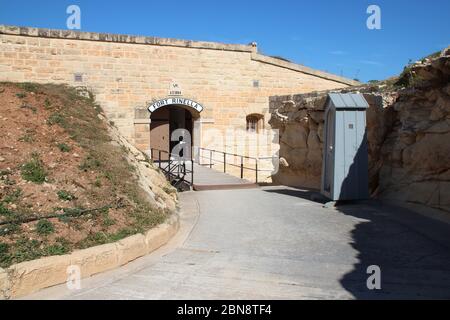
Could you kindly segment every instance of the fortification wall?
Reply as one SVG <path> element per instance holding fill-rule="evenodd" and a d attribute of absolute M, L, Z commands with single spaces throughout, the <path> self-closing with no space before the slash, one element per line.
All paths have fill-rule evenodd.
<path fill-rule="evenodd" d="M 263 114 L 268 128 L 269 112 L 269 96 L 342 88 L 356 83 L 350 80 L 292 63 L 258 54 L 256 45 L 235 45 L 156 38 L 43 29 L 0 26 L 0 81 L 50 83 L 61 83 L 88 88 L 93 92 L 110 120 L 114 122 L 124 136 L 142 150 L 149 150 L 149 115 L 145 110 L 147 103 L 168 97 L 169 85 L 175 81 L 182 90 L 182 96 L 197 101 L 205 107 L 201 114 L 202 134 L 200 141 L 206 141 L 209 128 L 224 130 L 228 128 L 246 129 L 246 115 L 254 113 Z"/>

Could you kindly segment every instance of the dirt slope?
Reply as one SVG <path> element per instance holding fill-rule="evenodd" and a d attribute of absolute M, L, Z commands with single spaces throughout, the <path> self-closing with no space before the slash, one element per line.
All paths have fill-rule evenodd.
<path fill-rule="evenodd" d="M 14 84 L 2 83 L 0 87 L 0 267 L 49 255 L 64 254 L 76 249 L 114 241 L 148 229 L 162 222 L 175 209 L 176 193 L 166 182 L 163 176 L 152 167 L 144 156 L 125 141 L 105 119 L 93 98 L 86 92 L 82 95 L 73 88 L 52 85 Z"/>

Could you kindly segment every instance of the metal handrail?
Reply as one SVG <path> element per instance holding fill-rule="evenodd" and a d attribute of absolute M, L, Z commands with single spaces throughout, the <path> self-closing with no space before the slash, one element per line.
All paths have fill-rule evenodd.
<path fill-rule="evenodd" d="M 236 154 L 212 149 L 204 148 L 199 147 L 199 153 L 198 158 L 209 159 L 209 166 L 211 169 L 213 165 L 213 161 L 220 163 L 223 163 L 224 167 L 223 170 L 226 174 L 227 160 L 227 156 L 233 156 L 241 159 L 240 164 L 241 165 L 237 165 L 233 163 L 228 163 L 228 165 L 236 167 L 240 167 L 240 178 L 243 179 L 244 177 L 244 170 L 255 171 L 255 182 L 258 183 L 258 172 L 263 171 L 271 171 L 269 170 L 262 170 L 258 168 L 260 160 L 266 160 L 275 158 L 277 157 L 257 157 L 259 158 L 254 157 Z M 244 166 L 244 159 L 255 160 L 255 167 L 253 168 L 248 167 Z M 212 155 L 216 153 L 223 154 L 223 161 L 215 159 Z M 209 157 L 202 156 L 201 151 L 209 151 Z"/>
<path fill-rule="evenodd" d="M 262 161 L 277 158 L 276 156 L 254 157 L 242 155 L 211 149 L 199 147 L 198 159 L 209 159 L 209 167 L 212 168 L 214 162 L 223 164 L 223 172 L 226 173 L 227 165 L 240 168 L 240 178 L 244 180 L 244 170 L 255 171 L 255 180 L 258 184 L 258 173 L 272 171 L 265 169 L 259 169 L 259 162 Z M 194 169 L 193 165 L 195 161 L 191 155 L 191 169 L 190 171 L 186 169 L 185 163 L 183 163 L 183 171 L 179 170 L 179 166 L 180 164 L 172 166 L 172 165 L 176 160 L 171 159 L 172 154 L 169 151 L 152 148 L 150 149 L 151 155 L 151 160 L 155 159 L 153 156 L 155 150 L 157 153 L 159 162 L 158 164 L 160 169 L 166 172 L 166 174 L 171 174 L 178 178 L 184 179 L 185 174 L 191 173 L 191 179 L 190 184 L 193 185 Z M 227 162 L 227 156 L 231 156 L 240 158 L 240 164 L 236 164 Z M 244 165 L 244 159 L 255 161 L 255 167 L 250 167 Z M 217 153 L 223 155 L 223 160 L 218 160 L 212 156 Z M 205 151 L 209 152 L 209 157 L 203 156 L 201 151 Z M 168 160 L 162 160 L 162 154 L 168 154 Z M 162 166 L 163 161 L 167 161 L 168 165 L 164 169 Z M 179 171 L 178 171 L 178 176 L 173 173 L 176 167 Z M 183 178 L 179 175 L 183 172 Z"/>
<path fill-rule="evenodd" d="M 175 179 L 179 179 L 179 183 L 184 181 L 193 186 L 194 182 L 194 161 L 191 156 L 191 170 L 186 169 L 185 161 L 183 160 L 181 164 L 178 160 L 170 159 L 173 154 L 165 150 L 155 149 L 157 148 L 150 148 L 150 157 L 154 162 L 155 158 L 154 156 L 154 151 L 158 151 L 158 166 L 166 175 L 170 181 L 172 175 Z M 191 175 L 191 181 L 186 181 L 185 176 L 190 173 Z M 168 160 L 162 160 L 162 154 L 168 154 Z M 164 167 L 162 166 L 163 161 L 167 161 L 168 166 Z M 180 171 L 180 165 L 182 168 Z M 180 156 L 174 155 L 176 157 Z"/>

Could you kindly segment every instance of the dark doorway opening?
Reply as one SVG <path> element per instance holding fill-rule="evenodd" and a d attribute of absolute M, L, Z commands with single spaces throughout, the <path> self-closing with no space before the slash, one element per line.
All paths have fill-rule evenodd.
<path fill-rule="evenodd" d="M 151 114 L 150 137 L 150 147 L 154 150 L 161 150 L 162 152 L 160 160 L 168 160 L 170 153 L 179 142 L 180 141 L 171 141 L 171 137 L 173 132 L 178 129 L 185 129 L 191 134 L 191 144 L 193 140 L 193 116 L 191 112 L 182 106 L 170 105 L 157 110 Z"/>

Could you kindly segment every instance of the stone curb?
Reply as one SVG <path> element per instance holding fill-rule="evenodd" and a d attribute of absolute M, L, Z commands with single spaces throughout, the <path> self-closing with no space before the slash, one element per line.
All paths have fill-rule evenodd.
<path fill-rule="evenodd" d="M 12 299 L 22 297 L 42 289 L 67 282 L 68 276 L 68 268 L 71 266 L 79 267 L 81 274 L 81 279 L 119 267 L 147 254 L 151 253 L 165 244 L 176 234 L 179 228 L 179 218 L 178 214 L 174 214 L 169 218 L 167 222 L 152 229 L 143 234 L 137 234 L 114 243 L 102 245 L 82 250 L 79 250 L 67 255 L 46 257 L 36 260 L 24 262 L 13 265 L 5 270 L 0 268 L 0 300 L 7 299 Z"/>

